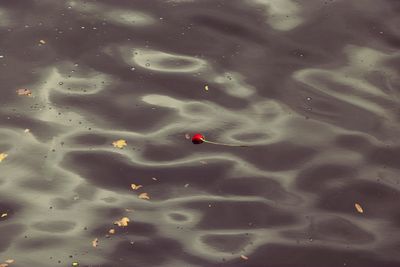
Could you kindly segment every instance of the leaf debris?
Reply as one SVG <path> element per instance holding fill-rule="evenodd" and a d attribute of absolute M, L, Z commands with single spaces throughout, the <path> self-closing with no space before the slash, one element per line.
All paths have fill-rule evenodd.
<path fill-rule="evenodd" d="M 115 234 L 115 228 L 114 230 L 113 228 L 109 230 L 108 233 L 111 234 Z"/>
<path fill-rule="evenodd" d="M 4 153 L 1 153 L 0 156 L 0 162 L 1 162 L 6 158 L 8 157 L 8 154 Z"/>
<path fill-rule="evenodd" d="M 362 213 L 364 212 L 362 206 L 360 204 L 356 203 L 355 202 L 355 207 L 357 211 L 357 212 Z"/>
<path fill-rule="evenodd" d="M 131 184 L 131 188 L 134 190 L 137 190 L 143 187 L 142 185 Z"/>
<path fill-rule="evenodd" d="M 17 95 L 24 96 L 31 96 L 32 94 L 31 90 L 22 88 L 21 89 L 17 89 L 16 91 Z"/>
<path fill-rule="evenodd" d="M 115 141 L 111 144 L 116 148 L 123 149 L 126 145 L 127 147 L 127 143 L 126 140 L 120 139 Z"/>
<path fill-rule="evenodd" d="M 139 199 L 150 200 L 150 195 L 149 197 L 148 193 L 141 193 L 138 197 Z"/>
<path fill-rule="evenodd" d="M 131 221 L 130 220 L 128 217 L 125 217 L 121 218 L 121 219 L 114 222 L 114 224 L 119 226 L 120 227 L 125 227 L 129 225 L 127 224 Z"/>
<path fill-rule="evenodd" d="M 3 213 L 3 215 L 2 213 L 0 217 L 3 218 L 8 216 L 8 213 Z"/>
<path fill-rule="evenodd" d="M 96 248 L 98 245 L 98 240 L 99 242 L 98 238 L 95 238 L 92 242 L 92 246 Z"/>

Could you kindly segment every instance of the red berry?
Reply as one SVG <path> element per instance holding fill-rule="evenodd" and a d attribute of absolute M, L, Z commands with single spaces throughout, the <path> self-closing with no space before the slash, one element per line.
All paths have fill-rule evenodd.
<path fill-rule="evenodd" d="M 205 137 L 202 134 L 198 133 L 196 134 L 194 134 L 192 138 L 192 143 L 195 144 L 200 144 L 204 142 L 205 141 Z"/>

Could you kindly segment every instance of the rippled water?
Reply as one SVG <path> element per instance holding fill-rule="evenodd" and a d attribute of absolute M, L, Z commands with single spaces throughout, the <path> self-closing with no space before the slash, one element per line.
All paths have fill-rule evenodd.
<path fill-rule="evenodd" d="M 108 0 L 74 1 L 34 0 L 0 0 L 0 152 L 9 155 L 0 164 L 0 214 L 5 214 L 0 220 L 0 263 L 14 259 L 10 266 L 70 266 L 74 261 L 83 266 L 119 267 L 150 266 L 251 266 L 256 267 L 291 266 L 400 266 L 400 143 L 398 139 L 400 132 L 400 1 L 396 0 L 306 0 Z M 233 147 L 208 144 L 194 145 L 184 135 L 202 132 L 211 141 L 249 146 Z M 123 217 L 131 219 L 127 228 L 112 224 Z M 20 96 L 15 93 L 20 87 L 32 90 L 32 96 Z M 124 139 L 128 145 L 122 149 L 114 148 L 112 142 Z M 138 198 L 140 193 L 148 193 L 149 200 Z M 136 191 L 131 188 L 131 183 L 144 186 Z M 91 246 L 97 237 L 98 247 Z M 364 212 L 357 211 L 356 202 Z"/>

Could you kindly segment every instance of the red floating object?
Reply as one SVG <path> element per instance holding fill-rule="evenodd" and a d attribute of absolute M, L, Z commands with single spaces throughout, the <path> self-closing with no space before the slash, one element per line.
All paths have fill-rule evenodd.
<path fill-rule="evenodd" d="M 192 143 L 195 144 L 200 144 L 204 142 L 205 142 L 205 138 L 202 134 L 198 133 L 196 134 L 194 134 L 192 138 Z"/>

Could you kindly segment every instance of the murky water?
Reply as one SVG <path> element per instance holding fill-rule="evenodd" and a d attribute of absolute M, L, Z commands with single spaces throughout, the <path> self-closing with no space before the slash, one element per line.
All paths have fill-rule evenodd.
<path fill-rule="evenodd" d="M 368 266 L 375 267 L 400 266 L 400 141 L 400 0 L 333 0 L 327 1 L 307 0 L 100 0 L 94 1 L 0 0 L 0 152 L 8 155 L 0 164 L 0 263 L 14 259 L 10 266 L 71 266 L 74 261 L 81 266 L 121 267 L 150 266 L 176 267 L 227 266 L 273 267 L 278 266 Z M 221 146 L 209 144 L 193 145 L 184 135 L 201 132 L 208 140 L 248 146 L 244 147 Z M 111 145 L 120 138 L 128 143 L 122 150 Z M 32 96 L 17 95 L 16 89 L 31 89 Z M 131 219 L 126 227 L 113 224 L 124 217 Z M 150 199 L 138 198 L 144 192 Z M 142 185 L 134 191 L 131 184 Z M 91 242 L 98 238 L 97 248 Z"/>

